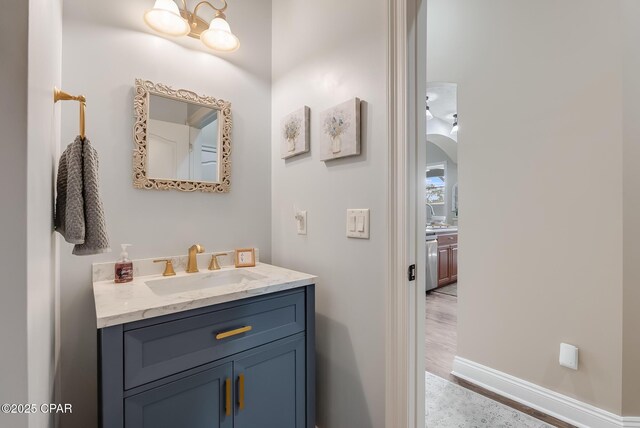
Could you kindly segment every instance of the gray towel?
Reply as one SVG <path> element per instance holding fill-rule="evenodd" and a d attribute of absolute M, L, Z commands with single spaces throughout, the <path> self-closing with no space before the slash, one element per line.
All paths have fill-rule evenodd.
<path fill-rule="evenodd" d="M 57 181 L 57 192 L 55 222 L 56 230 L 64 237 L 67 242 L 75 244 L 73 251 L 74 255 L 89 255 L 110 252 L 103 207 L 99 193 L 98 166 L 99 168 L 98 154 L 91 146 L 89 140 L 78 136 L 65 150 L 60 158 Z"/>

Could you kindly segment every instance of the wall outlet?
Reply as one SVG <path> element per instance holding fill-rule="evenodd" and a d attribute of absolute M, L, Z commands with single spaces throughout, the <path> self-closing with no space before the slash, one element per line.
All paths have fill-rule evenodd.
<path fill-rule="evenodd" d="M 369 213 L 369 209 L 347 209 L 347 222 L 346 233 L 347 237 L 363 239 L 369 239 L 370 235 L 370 231 L 369 222 L 370 218 Z"/>
<path fill-rule="evenodd" d="M 305 210 L 296 210 L 295 217 L 297 229 L 297 233 L 300 235 L 306 235 L 307 233 L 307 211 Z"/>
<path fill-rule="evenodd" d="M 559 361 L 560 365 L 574 370 L 578 370 L 578 348 L 572 345 L 564 343 L 560 343 L 560 352 Z"/>

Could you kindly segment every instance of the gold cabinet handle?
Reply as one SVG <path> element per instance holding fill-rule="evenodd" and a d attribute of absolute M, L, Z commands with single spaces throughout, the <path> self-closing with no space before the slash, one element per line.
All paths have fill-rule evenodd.
<path fill-rule="evenodd" d="M 232 408 L 231 410 L 232 404 L 231 378 L 227 378 L 225 382 L 225 412 L 226 416 L 231 416 Z"/>
<path fill-rule="evenodd" d="M 244 390 L 244 374 L 240 374 L 238 377 L 238 409 L 242 411 L 245 407 Z"/>
<path fill-rule="evenodd" d="M 252 326 L 245 326 L 240 328 L 228 331 L 223 332 L 216 334 L 215 338 L 218 340 L 224 339 L 230 337 L 244 333 L 252 330 Z"/>

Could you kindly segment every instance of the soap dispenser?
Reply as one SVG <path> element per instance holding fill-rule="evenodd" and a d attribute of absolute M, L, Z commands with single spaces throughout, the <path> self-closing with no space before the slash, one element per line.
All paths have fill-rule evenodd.
<path fill-rule="evenodd" d="M 125 283 L 133 281 L 133 265 L 132 261 L 128 257 L 127 248 L 131 246 L 131 244 L 121 244 L 122 251 L 120 255 L 120 259 L 115 265 L 115 283 Z"/>

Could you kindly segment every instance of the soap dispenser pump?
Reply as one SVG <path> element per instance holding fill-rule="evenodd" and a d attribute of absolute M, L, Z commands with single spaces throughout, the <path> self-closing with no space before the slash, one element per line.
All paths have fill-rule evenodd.
<path fill-rule="evenodd" d="M 127 248 L 131 246 L 131 244 L 121 244 L 122 251 L 120 255 L 120 259 L 115 265 L 115 283 L 125 283 L 133 281 L 133 265 L 132 261 L 128 257 Z"/>

